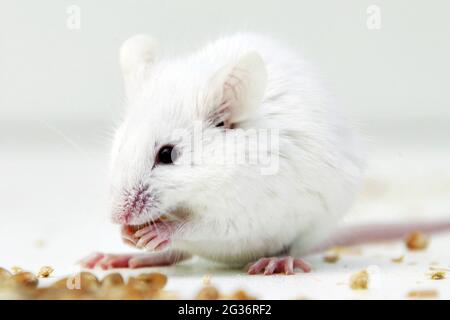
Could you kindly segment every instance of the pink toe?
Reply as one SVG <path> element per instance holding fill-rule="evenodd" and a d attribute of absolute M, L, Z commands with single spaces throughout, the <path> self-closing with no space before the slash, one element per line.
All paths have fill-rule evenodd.
<path fill-rule="evenodd" d="M 253 275 L 257 274 L 258 272 L 257 273 L 255 265 L 251 265 L 248 269 L 247 272 L 248 274 Z"/>
<path fill-rule="evenodd" d="M 262 258 L 250 265 L 248 272 L 250 274 L 257 274 L 259 273 L 266 267 L 270 260 L 269 258 Z"/>
<path fill-rule="evenodd" d="M 111 263 L 111 267 L 114 268 L 127 268 L 129 263 L 129 261 L 131 257 L 129 256 L 124 256 L 113 260 Z"/>
<path fill-rule="evenodd" d="M 276 269 L 278 264 L 278 259 L 276 258 L 271 258 L 269 262 L 265 269 L 264 274 L 265 275 L 272 275 Z"/>
<path fill-rule="evenodd" d="M 311 266 L 302 259 L 294 259 L 294 267 L 300 268 L 302 270 L 306 273 L 307 273 L 311 271 Z"/>
<path fill-rule="evenodd" d="M 80 261 L 80 263 L 82 267 L 91 269 L 95 267 L 102 258 L 103 260 L 104 255 L 100 253 L 94 253 Z"/>
<path fill-rule="evenodd" d="M 150 226 L 147 226 L 135 232 L 134 235 L 137 238 L 139 238 L 143 236 L 152 231 L 153 231 L 154 227 L 153 225 L 148 225 Z"/>
<path fill-rule="evenodd" d="M 149 242 L 157 236 L 158 235 L 154 232 L 149 232 L 151 233 L 146 234 L 140 238 L 138 242 L 136 243 L 136 247 L 138 248 L 142 248 L 146 247 Z"/>
<path fill-rule="evenodd" d="M 294 259 L 292 257 L 288 257 L 282 262 L 284 265 L 284 271 L 286 275 L 293 275 L 294 273 Z"/>
<path fill-rule="evenodd" d="M 124 255 L 116 256 L 113 255 L 109 256 L 105 256 L 99 263 L 100 267 L 104 270 L 106 270 L 114 268 L 127 268 L 128 266 L 129 261 L 132 257 L 129 255 Z"/>
<path fill-rule="evenodd" d="M 248 270 L 248 274 L 257 274 L 263 271 L 265 275 L 271 275 L 277 273 L 283 273 L 287 275 L 295 274 L 295 268 L 299 268 L 305 272 L 311 272 L 311 266 L 302 259 L 296 259 L 290 256 L 285 257 L 280 257 L 262 258 L 252 264 L 249 265 Z"/>
<path fill-rule="evenodd" d="M 157 236 L 156 236 L 145 245 L 145 249 L 152 250 L 157 250 L 155 249 L 165 241 L 167 241 L 167 239 L 163 237 Z"/>
<path fill-rule="evenodd" d="M 169 240 L 165 240 L 163 241 L 158 245 L 155 247 L 155 251 L 158 251 L 163 249 L 167 247 L 170 242 Z"/>

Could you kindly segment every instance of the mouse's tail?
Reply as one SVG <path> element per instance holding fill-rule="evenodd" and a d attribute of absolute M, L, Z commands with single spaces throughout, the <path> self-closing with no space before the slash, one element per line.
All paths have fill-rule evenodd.
<path fill-rule="evenodd" d="M 339 229 L 326 240 L 311 250 L 311 253 L 320 252 L 336 246 L 351 246 L 369 243 L 388 241 L 401 239 L 411 232 L 418 231 L 428 234 L 433 234 L 448 231 L 450 231 L 450 220 L 446 220 L 444 221 L 423 222 L 409 223 L 375 224 L 359 225 L 344 227 Z"/>

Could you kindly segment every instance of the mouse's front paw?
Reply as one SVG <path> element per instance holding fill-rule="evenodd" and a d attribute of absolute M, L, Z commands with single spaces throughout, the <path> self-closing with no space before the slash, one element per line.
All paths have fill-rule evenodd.
<path fill-rule="evenodd" d="M 79 261 L 80 265 L 84 268 L 92 269 L 96 267 L 99 267 L 105 270 L 113 268 L 126 268 L 130 267 L 129 265 L 130 259 L 133 259 L 133 254 L 117 254 L 94 253 Z"/>
<path fill-rule="evenodd" d="M 174 251 L 168 251 L 153 253 L 143 253 L 121 254 L 116 254 L 94 253 L 81 260 L 79 263 L 84 268 L 92 269 L 98 267 L 99 267 L 105 270 L 117 268 L 137 268 L 148 267 L 165 266 L 173 264 L 190 257 L 189 255 L 182 252 Z"/>
<path fill-rule="evenodd" d="M 255 274 L 264 273 L 264 275 L 271 275 L 277 273 L 283 273 L 287 275 L 291 275 L 295 273 L 295 268 L 299 268 L 305 272 L 310 272 L 312 267 L 302 259 L 294 258 L 290 256 L 285 257 L 269 257 L 261 258 L 255 262 L 250 264 L 247 270 L 249 274 Z"/>
<path fill-rule="evenodd" d="M 155 251 L 160 250 L 166 248 L 169 243 L 175 227 L 173 223 L 167 222 L 160 222 L 162 223 L 152 224 L 147 226 L 134 232 L 131 238 L 134 242 L 135 246 L 140 249 L 145 249 L 149 251 Z"/>

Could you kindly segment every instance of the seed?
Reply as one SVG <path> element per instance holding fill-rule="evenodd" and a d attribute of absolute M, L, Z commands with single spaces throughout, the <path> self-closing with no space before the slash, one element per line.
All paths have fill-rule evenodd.
<path fill-rule="evenodd" d="M 36 276 L 32 273 L 28 272 L 23 272 L 12 275 L 7 281 L 7 284 L 13 286 L 18 286 L 30 288 L 36 288 L 38 284 L 38 280 Z"/>
<path fill-rule="evenodd" d="M 46 278 L 50 276 L 50 274 L 55 270 L 52 267 L 48 266 L 43 266 L 39 271 L 37 276 L 40 278 Z"/>
<path fill-rule="evenodd" d="M 195 298 L 197 300 L 217 300 L 219 297 L 219 292 L 215 287 L 208 285 L 210 286 L 204 286 L 197 294 Z"/>
<path fill-rule="evenodd" d="M 415 290 L 409 292 L 408 295 L 409 298 L 424 299 L 428 299 L 437 298 L 438 296 L 438 292 L 435 290 Z"/>
<path fill-rule="evenodd" d="M 0 284 L 2 283 L 11 277 L 11 273 L 7 270 L 3 268 L 0 267 Z"/>
<path fill-rule="evenodd" d="M 94 274 L 87 272 L 81 272 L 75 276 L 75 280 L 76 282 L 79 278 L 80 289 L 84 291 L 94 291 L 98 289 L 100 285 L 100 284 L 97 278 Z"/>
<path fill-rule="evenodd" d="M 340 256 L 338 254 L 329 252 L 331 253 L 326 253 L 323 258 L 324 262 L 331 263 L 335 263 L 339 260 Z"/>
<path fill-rule="evenodd" d="M 102 279 L 101 284 L 102 288 L 108 288 L 119 287 L 124 285 L 124 280 L 120 273 L 110 273 Z"/>
<path fill-rule="evenodd" d="M 368 272 L 365 270 L 359 272 L 352 275 L 350 279 L 350 285 L 351 289 L 356 290 L 364 290 L 368 288 L 368 284 L 369 276 Z"/>
<path fill-rule="evenodd" d="M 133 283 L 136 284 L 141 283 L 154 290 L 159 290 L 163 288 L 166 284 L 167 282 L 167 277 L 164 275 L 160 273 L 146 273 L 142 274 L 137 275 L 139 276 L 129 278 L 129 283 Z"/>
<path fill-rule="evenodd" d="M 404 259 L 404 256 L 403 255 L 395 258 L 392 258 L 391 261 L 395 263 L 402 263 Z"/>
<path fill-rule="evenodd" d="M 429 239 L 426 235 L 419 231 L 415 231 L 407 235 L 406 240 L 405 238 L 405 243 L 408 249 L 413 250 L 422 250 L 426 249 L 429 243 Z"/>
<path fill-rule="evenodd" d="M 164 286 L 167 281 L 167 277 L 159 273 L 147 273 L 145 274 L 141 274 L 135 277 L 130 277 L 126 286 L 125 287 L 125 295 L 127 299 L 153 299 Z"/>
<path fill-rule="evenodd" d="M 234 292 L 230 297 L 231 300 L 256 300 L 256 298 L 252 296 L 248 295 L 248 293 L 243 290 L 238 290 Z"/>
<path fill-rule="evenodd" d="M 13 274 L 17 274 L 23 272 L 23 269 L 22 268 L 17 266 L 13 266 L 11 269 L 11 271 Z"/>
<path fill-rule="evenodd" d="M 434 272 L 430 275 L 430 278 L 433 280 L 441 280 L 446 278 L 446 273 L 443 271 L 436 271 Z"/>

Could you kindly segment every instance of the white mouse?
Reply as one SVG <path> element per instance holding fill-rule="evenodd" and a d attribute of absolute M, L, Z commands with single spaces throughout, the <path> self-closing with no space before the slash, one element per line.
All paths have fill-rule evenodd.
<path fill-rule="evenodd" d="M 82 261 L 85 267 L 138 267 L 171 264 L 193 255 L 235 266 L 249 264 L 248 273 L 294 273 L 295 267 L 309 272 L 310 266 L 300 258 L 329 237 L 339 220 L 349 209 L 361 183 L 364 165 L 364 155 L 357 135 L 339 108 L 322 85 L 312 67 L 295 51 L 269 37 L 246 33 L 222 38 L 189 55 L 175 58 L 160 57 L 156 40 L 143 35 L 134 36 L 123 44 L 120 55 L 127 99 L 123 121 L 116 133 L 111 158 L 112 215 L 114 222 L 121 224 L 125 241 L 147 252 L 140 254 L 110 255 L 96 254 Z M 259 143 L 256 147 L 247 141 L 257 132 L 276 132 L 275 143 Z M 273 161 L 270 166 L 249 160 L 255 153 L 259 155 L 271 155 Z M 202 131 L 200 140 L 192 144 L 196 130 Z M 249 161 L 233 161 L 241 155 Z"/>

